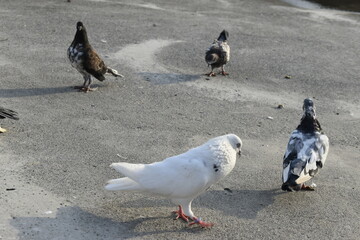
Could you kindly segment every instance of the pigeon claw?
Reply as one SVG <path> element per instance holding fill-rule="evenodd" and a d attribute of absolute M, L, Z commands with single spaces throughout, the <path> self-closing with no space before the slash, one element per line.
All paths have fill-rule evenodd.
<path fill-rule="evenodd" d="M 204 74 L 210 77 L 215 77 L 216 75 L 216 73 L 215 72 L 211 72 L 207 74 Z"/>
<path fill-rule="evenodd" d="M 190 223 L 189 222 L 189 226 L 197 224 L 201 227 L 204 228 L 209 228 L 213 226 L 215 224 L 211 223 L 208 223 L 203 221 L 199 218 L 194 217 L 193 219 L 194 221 Z"/>
<path fill-rule="evenodd" d="M 315 187 L 306 185 L 304 184 L 301 185 L 301 190 L 304 191 L 315 191 Z"/>
<path fill-rule="evenodd" d="M 185 213 L 183 211 L 181 206 L 179 204 L 179 209 L 178 211 L 174 211 L 172 212 L 176 214 L 176 215 L 175 219 L 173 220 L 175 220 L 180 219 L 178 218 L 185 220 L 183 221 L 189 222 L 189 217 L 185 215 Z"/>
<path fill-rule="evenodd" d="M 221 71 L 220 74 L 224 76 L 226 76 L 230 74 L 224 71 Z"/>
<path fill-rule="evenodd" d="M 98 89 L 97 88 L 93 88 L 81 86 L 75 86 L 74 89 L 78 89 L 81 93 L 82 92 L 86 93 L 90 91 L 94 91 Z"/>
<path fill-rule="evenodd" d="M 80 90 L 83 91 L 86 93 L 90 91 L 96 91 L 97 89 L 97 87 L 95 88 L 86 87 Z"/>

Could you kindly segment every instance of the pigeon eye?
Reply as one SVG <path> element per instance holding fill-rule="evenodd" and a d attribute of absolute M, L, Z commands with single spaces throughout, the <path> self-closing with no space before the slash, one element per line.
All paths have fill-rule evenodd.
<path fill-rule="evenodd" d="M 236 144 L 237 148 L 240 148 L 241 144 L 239 143 Z"/>

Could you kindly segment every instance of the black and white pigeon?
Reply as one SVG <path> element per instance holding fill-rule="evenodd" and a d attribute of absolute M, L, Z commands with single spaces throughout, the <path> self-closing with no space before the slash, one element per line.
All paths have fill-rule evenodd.
<path fill-rule="evenodd" d="M 189 218 L 194 221 L 189 225 L 198 224 L 202 227 L 210 227 L 214 224 L 204 222 L 199 218 L 194 215 L 191 209 L 191 204 L 194 198 L 204 192 L 211 186 L 230 173 L 241 155 L 242 142 L 240 138 L 234 134 L 228 134 L 211 139 L 204 144 L 179 155 L 167 158 L 162 161 L 149 164 L 135 164 L 122 162 L 109 165 L 126 177 L 110 180 L 105 187 L 107 190 L 132 191 L 144 192 L 161 196 L 172 200 L 172 202 L 179 206 L 179 210 L 174 212 L 176 215 L 176 219 L 180 218 L 188 222 Z"/>
<path fill-rule="evenodd" d="M 303 110 L 304 112 L 299 126 L 292 133 L 289 140 L 286 152 L 283 159 L 283 172 L 282 177 L 283 183 L 281 188 L 285 191 L 313 190 L 317 186 L 313 183 L 312 185 L 308 186 L 303 183 L 313 178 L 324 165 L 329 151 L 329 138 L 323 133 L 319 122 L 316 117 L 315 107 L 312 99 L 306 98 L 303 104 Z"/>
<path fill-rule="evenodd" d="M 1 107 L 0 108 L 0 119 L 8 118 L 10 119 L 19 120 L 18 115 L 17 117 L 17 112 L 16 112 L 12 110 Z M 0 127 L 0 133 L 3 133 L 7 131 L 6 129 Z"/>
<path fill-rule="evenodd" d="M 205 75 L 212 76 L 216 76 L 216 74 L 213 70 L 215 69 L 213 68 L 221 68 L 221 72 L 220 73 L 225 76 L 230 74 L 225 72 L 224 67 L 224 65 L 228 63 L 230 59 L 230 47 L 227 42 L 229 35 L 228 31 L 224 30 L 223 30 L 217 40 L 215 40 L 206 52 L 205 55 L 205 59 L 209 67 L 210 65 L 211 67 L 211 72 Z"/>
<path fill-rule="evenodd" d="M 105 74 L 109 73 L 116 77 L 124 77 L 115 70 L 105 65 L 104 61 L 100 57 L 90 44 L 88 40 L 86 29 L 82 22 L 77 22 L 76 26 L 77 30 L 73 41 L 67 50 L 68 56 L 72 66 L 78 70 L 83 76 L 84 82 L 82 86 L 76 86 L 75 88 L 85 92 L 96 90 L 96 88 L 90 88 L 92 82 L 91 75 L 100 81 L 105 81 Z"/>

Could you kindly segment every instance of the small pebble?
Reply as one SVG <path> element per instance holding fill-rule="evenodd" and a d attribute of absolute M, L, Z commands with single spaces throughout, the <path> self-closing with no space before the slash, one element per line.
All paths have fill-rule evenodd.
<path fill-rule="evenodd" d="M 274 118 L 270 116 L 268 116 L 267 119 L 273 120 Z"/>

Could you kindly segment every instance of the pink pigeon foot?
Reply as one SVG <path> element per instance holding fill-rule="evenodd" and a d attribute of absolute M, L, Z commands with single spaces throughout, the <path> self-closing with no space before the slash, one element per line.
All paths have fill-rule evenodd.
<path fill-rule="evenodd" d="M 216 75 L 216 73 L 215 72 L 211 72 L 207 74 L 204 74 L 210 77 L 215 77 Z"/>
<path fill-rule="evenodd" d="M 226 76 L 230 74 L 224 71 L 221 71 L 220 74 L 223 74 L 221 75 Z"/>
<path fill-rule="evenodd" d="M 174 220 L 176 220 L 180 218 L 187 222 L 189 222 L 189 217 L 185 215 L 185 213 L 183 211 L 181 206 L 179 204 L 179 209 L 178 211 L 174 211 L 172 212 L 176 214 L 176 216 Z"/>
<path fill-rule="evenodd" d="M 304 191 L 315 191 L 315 188 L 314 187 L 303 184 L 301 186 L 301 190 Z"/>
<path fill-rule="evenodd" d="M 207 223 L 203 221 L 199 218 L 194 217 L 194 219 L 193 217 L 194 222 L 189 223 L 189 226 L 196 224 L 198 224 L 203 228 L 209 228 L 213 226 L 215 224 L 211 223 Z"/>

